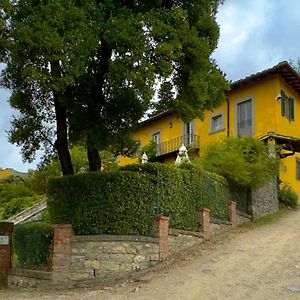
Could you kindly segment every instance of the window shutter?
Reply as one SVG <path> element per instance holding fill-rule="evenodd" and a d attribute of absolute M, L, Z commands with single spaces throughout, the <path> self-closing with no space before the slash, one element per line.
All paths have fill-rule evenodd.
<path fill-rule="evenodd" d="M 283 90 L 281 90 L 281 112 L 282 116 L 285 116 L 286 114 L 286 96 Z"/>
<path fill-rule="evenodd" d="M 294 98 L 290 97 L 289 100 L 289 118 L 290 120 L 294 120 Z"/>
<path fill-rule="evenodd" d="M 300 163 L 299 158 L 296 158 L 296 179 L 299 180 L 300 180 Z"/>

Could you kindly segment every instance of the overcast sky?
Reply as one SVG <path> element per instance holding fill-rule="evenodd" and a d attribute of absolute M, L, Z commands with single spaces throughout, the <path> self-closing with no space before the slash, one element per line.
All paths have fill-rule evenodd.
<path fill-rule="evenodd" d="M 221 33 L 218 47 L 213 56 L 216 60 L 219 66 L 226 74 L 229 80 L 237 80 L 257 72 L 271 67 L 284 60 L 296 60 L 300 55 L 300 19 L 299 15 L 300 7 L 300 0 L 225 0 L 225 4 L 220 7 L 218 17 Z M 7 103 L 10 93 L 0 89 L 0 167 L 11 167 L 21 171 L 27 171 L 28 168 L 35 168 L 37 161 L 33 164 L 23 164 L 19 149 L 8 142 L 5 131 L 9 129 L 12 116 L 12 111 Z"/>

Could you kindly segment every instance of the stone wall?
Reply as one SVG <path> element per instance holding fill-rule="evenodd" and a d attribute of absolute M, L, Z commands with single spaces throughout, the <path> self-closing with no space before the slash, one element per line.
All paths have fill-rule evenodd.
<path fill-rule="evenodd" d="M 239 225 L 251 222 L 252 218 L 251 216 L 242 212 L 238 211 L 237 210 L 238 223 Z"/>
<path fill-rule="evenodd" d="M 96 236 L 74 236 L 72 241 L 71 258 L 71 262 L 69 270 L 69 278 L 72 282 L 100 279 L 114 279 L 136 271 L 145 269 L 156 264 L 159 260 L 159 248 L 158 239 L 150 237 L 134 236 L 124 236 L 102 235 Z"/>
<path fill-rule="evenodd" d="M 49 288 L 52 284 L 52 272 L 48 272 L 32 270 L 16 269 L 10 269 L 8 275 L 8 287 L 13 288 L 17 288 L 15 287 L 22 288 Z"/>
<path fill-rule="evenodd" d="M 195 232 L 171 229 L 169 227 L 170 218 L 165 216 L 154 216 L 153 237 L 139 236 L 100 235 L 90 236 L 74 236 L 71 224 L 54 225 L 53 245 L 52 272 L 39 272 L 26 270 L 16 270 L 10 269 L 8 276 L 8 287 L 15 287 L 58 286 L 69 287 L 84 286 L 96 283 L 109 283 L 131 276 L 137 276 L 137 271 L 142 271 L 157 264 L 160 261 L 177 252 L 202 243 L 213 235 L 223 234 L 239 223 L 239 218 L 236 211 L 236 203 L 230 200 L 229 207 L 230 222 L 226 222 L 210 218 L 210 210 L 205 208 L 199 210 L 198 214 L 199 218 L 199 223 L 201 232 Z"/>
<path fill-rule="evenodd" d="M 232 226 L 230 222 L 228 222 L 211 218 L 210 223 L 210 231 L 211 235 L 220 235 L 225 233 L 231 230 Z"/>
<path fill-rule="evenodd" d="M 251 199 L 250 210 L 251 214 L 253 217 L 253 219 L 257 219 L 265 215 L 274 213 L 275 212 L 279 209 L 279 205 L 277 187 L 275 180 L 268 184 L 251 192 Z"/>
<path fill-rule="evenodd" d="M 198 244 L 203 243 L 204 239 L 202 233 L 198 232 L 185 231 L 181 230 L 169 229 L 168 244 L 169 242 L 169 254 L 171 255 L 177 252 L 191 247 Z"/>

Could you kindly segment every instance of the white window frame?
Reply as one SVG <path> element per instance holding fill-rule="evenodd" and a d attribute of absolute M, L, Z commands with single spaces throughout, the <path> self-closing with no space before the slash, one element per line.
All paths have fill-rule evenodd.
<path fill-rule="evenodd" d="M 254 134 L 255 134 L 255 100 L 253 96 L 249 96 L 235 102 L 235 130 L 236 136 L 239 136 L 238 127 L 238 108 L 239 104 L 243 103 L 244 102 L 251 101 L 252 119 L 251 129 L 251 133 L 250 136 Z"/>
<path fill-rule="evenodd" d="M 210 131 L 209 133 L 211 134 L 216 133 L 222 131 L 224 131 L 225 127 L 224 122 L 224 112 L 219 112 L 212 114 L 210 117 Z M 222 118 L 221 119 L 221 127 L 217 129 L 213 128 L 213 124 L 214 124 L 213 120 L 218 117 Z"/>
<path fill-rule="evenodd" d="M 183 143 L 186 147 L 190 147 L 194 145 L 195 141 L 194 139 L 195 133 L 195 120 L 194 118 L 191 122 L 187 123 L 184 123 L 183 121 Z M 188 126 L 189 124 L 189 132 L 187 132 Z"/>
<path fill-rule="evenodd" d="M 150 140 L 154 141 L 157 145 L 156 148 L 156 155 L 160 155 L 160 144 L 162 143 L 161 140 L 161 130 L 156 130 L 158 131 L 154 131 L 152 134 L 152 139 Z M 158 138 L 158 142 L 155 140 L 154 139 L 155 135 L 156 136 L 160 137 Z"/>

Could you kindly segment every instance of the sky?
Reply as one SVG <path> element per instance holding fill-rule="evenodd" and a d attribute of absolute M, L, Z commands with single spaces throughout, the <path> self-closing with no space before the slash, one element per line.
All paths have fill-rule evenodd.
<path fill-rule="evenodd" d="M 300 7 L 300 0 L 225 0 L 225 2 L 219 9 L 217 20 L 220 26 L 220 37 L 218 47 L 212 56 L 216 61 L 218 65 L 226 75 L 227 79 L 234 81 L 271 67 L 277 64 L 281 61 L 297 60 L 300 55 L 300 19 L 299 15 Z M 19 148 L 13 145 L 8 142 L 6 132 L 10 127 L 10 122 L 14 113 L 9 107 L 8 102 L 10 91 L 0 89 L 0 167 L 5 168 L 13 168 L 19 171 L 26 171 L 30 168 L 35 168 L 38 160 L 31 164 L 23 163 Z"/>

